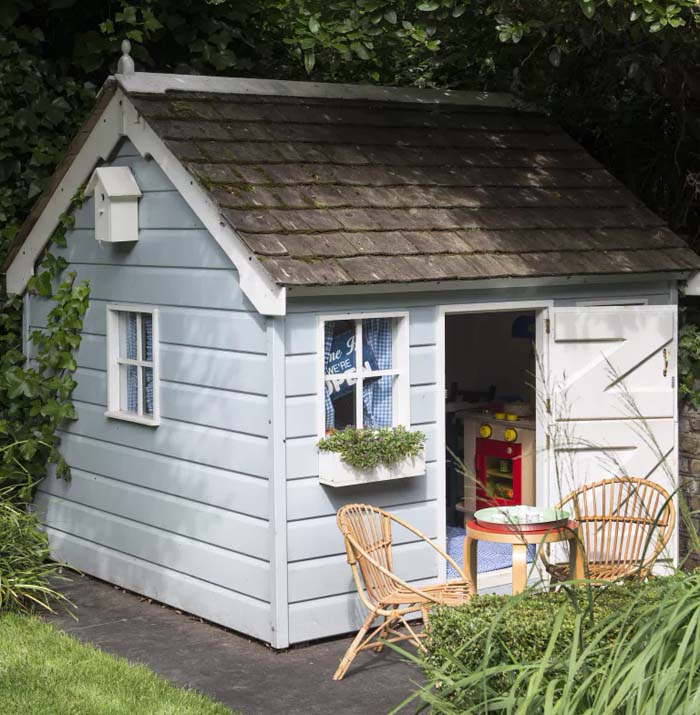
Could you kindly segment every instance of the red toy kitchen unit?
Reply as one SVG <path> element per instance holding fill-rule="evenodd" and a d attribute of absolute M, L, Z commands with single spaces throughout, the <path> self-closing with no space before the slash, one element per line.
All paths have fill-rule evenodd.
<path fill-rule="evenodd" d="M 499 419 L 490 414 L 464 412 L 462 416 L 464 421 L 464 504 L 465 522 L 471 518 L 475 510 L 498 505 L 509 506 L 521 504 L 535 505 L 535 422 L 533 418 Z"/>

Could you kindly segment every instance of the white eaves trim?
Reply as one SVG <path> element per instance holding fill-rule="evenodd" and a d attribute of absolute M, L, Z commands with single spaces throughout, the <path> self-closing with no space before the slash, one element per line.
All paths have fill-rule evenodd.
<path fill-rule="evenodd" d="M 286 310 L 286 290 L 274 283 L 257 258 L 245 245 L 232 228 L 223 218 L 219 208 L 153 130 L 143 119 L 128 98 L 123 97 L 124 132 L 142 155 L 152 157 L 230 259 L 238 271 L 241 289 L 257 310 L 263 315 L 276 316 L 284 315 Z"/>
<path fill-rule="evenodd" d="M 130 74 L 116 74 L 115 78 L 126 92 L 163 94 L 168 91 L 199 92 L 234 94 L 272 95 L 283 97 L 304 97 L 309 98 L 409 102 L 407 103 L 495 107 L 533 111 L 532 107 L 521 102 L 509 93 L 480 92 L 456 90 L 419 89 L 368 85 L 290 81 L 262 79 L 147 73 L 137 73 Z"/>
<path fill-rule="evenodd" d="M 93 128 L 36 222 L 7 270 L 6 277 L 7 291 L 10 295 L 23 293 L 29 280 L 33 275 L 36 262 L 58 223 L 60 217 L 68 208 L 75 193 L 90 176 L 94 168 L 100 161 L 106 160 L 122 136 L 122 113 L 120 105 L 123 97 L 122 92 L 116 92 L 107 105 L 102 115 Z"/>
<path fill-rule="evenodd" d="M 273 282 L 258 260 L 221 216 L 218 207 L 155 133 L 140 116 L 134 106 L 121 90 L 117 90 L 77 155 L 8 269 L 6 276 L 8 294 L 22 294 L 34 272 L 35 264 L 58 222 L 60 216 L 69 207 L 72 196 L 88 180 L 97 164 L 106 160 L 121 138 L 127 136 L 143 156 L 151 156 L 157 163 L 233 263 L 239 274 L 241 288 L 258 312 L 264 315 L 284 315 L 286 310 L 286 290 Z"/>

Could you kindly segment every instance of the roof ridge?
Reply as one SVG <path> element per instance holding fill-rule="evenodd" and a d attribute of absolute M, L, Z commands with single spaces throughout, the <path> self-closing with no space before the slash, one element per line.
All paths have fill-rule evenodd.
<path fill-rule="evenodd" d="M 509 93 L 454 90 L 424 89 L 370 85 L 293 81 L 257 78 L 207 76 L 136 72 L 132 74 L 118 74 L 113 76 L 126 93 L 163 94 L 169 91 L 198 92 L 226 94 L 259 95 L 356 100 L 391 101 L 416 104 L 478 106 L 536 111 L 533 107 L 522 102 Z"/>

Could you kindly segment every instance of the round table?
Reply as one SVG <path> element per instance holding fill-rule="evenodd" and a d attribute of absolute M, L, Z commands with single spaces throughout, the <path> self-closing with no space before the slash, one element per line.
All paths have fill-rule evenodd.
<path fill-rule="evenodd" d="M 578 524 L 570 519 L 566 525 L 554 528 L 550 527 L 536 530 L 520 531 L 516 527 L 505 525 L 485 525 L 472 520 L 467 523 L 464 545 L 464 569 L 476 592 L 477 578 L 477 548 L 479 540 L 497 543 L 512 544 L 512 591 L 514 595 L 523 592 L 527 585 L 527 546 L 533 544 L 538 545 L 565 541 L 569 542 L 571 578 L 577 580 L 585 578 L 582 544 Z"/>

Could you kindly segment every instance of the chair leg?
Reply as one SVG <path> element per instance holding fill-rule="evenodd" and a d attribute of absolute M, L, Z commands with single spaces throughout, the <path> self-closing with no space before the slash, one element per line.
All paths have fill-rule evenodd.
<path fill-rule="evenodd" d="M 376 610 L 373 610 L 368 616 L 341 660 L 339 665 L 333 676 L 333 680 L 339 681 L 343 678 L 348 668 L 358 653 L 359 648 L 369 629 L 377 616 Z"/>

